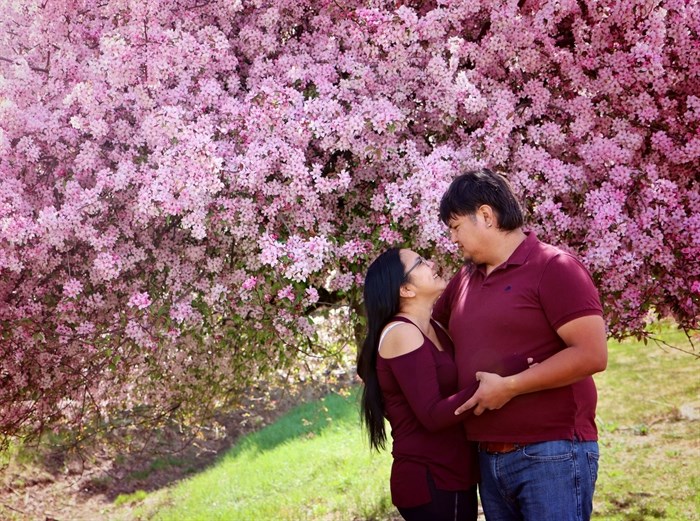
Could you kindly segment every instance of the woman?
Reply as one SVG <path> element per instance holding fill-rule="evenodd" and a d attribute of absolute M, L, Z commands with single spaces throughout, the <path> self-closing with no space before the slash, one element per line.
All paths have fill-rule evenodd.
<path fill-rule="evenodd" d="M 378 257 L 369 268 L 365 279 L 364 298 L 367 317 L 367 335 L 358 357 L 358 373 L 364 383 L 362 399 L 363 419 L 368 431 L 371 446 L 377 450 L 384 448 L 386 440 L 384 417 L 388 419 L 392 430 L 394 459 L 390 480 L 392 501 L 405 520 L 447 520 L 472 521 L 477 519 L 477 498 L 476 487 L 479 477 L 476 447 L 466 440 L 461 422 L 468 413 L 457 416 L 453 412 L 475 392 L 478 383 L 457 393 L 457 370 L 453 360 L 453 344 L 445 330 L 431 318 L 432 306 L 446 286 L 445 281 L 435 272 L 433 263 L 406 249 L 390 249 Z"/>

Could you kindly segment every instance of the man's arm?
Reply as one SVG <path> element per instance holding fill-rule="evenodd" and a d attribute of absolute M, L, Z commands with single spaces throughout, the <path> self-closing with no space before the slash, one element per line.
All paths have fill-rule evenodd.
<path fill-rule="evenodd" d="M 503 377 L 493 373 L 477 372 L 475 377 L 480 383 L 478 390 L 471 398 L 456 410 L 454 414 L 459 414 L 475 406 L 474 414 L 479 415 L 486 410 L 499 409 L 515 396 L 542 390 L 566 386 L 605 369 L 607 365 L 607 339 L 604 321 L 600 315 L 591 315 L 574 319 L 557 328 L 557 333 L 565 343 L 567 347 L 549 358 L 513 376 Z"/>

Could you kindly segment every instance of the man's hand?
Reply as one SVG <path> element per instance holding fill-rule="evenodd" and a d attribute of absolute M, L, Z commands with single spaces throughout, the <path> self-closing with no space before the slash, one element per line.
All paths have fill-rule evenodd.
<path fill-rule="evenodd" d="M 485 410 L 499 409 L 516 395 L 512 394 L 504 401 L 500 401 L 506 396 L 502 394 L 497 396 L 493 394 L 486 395 L 489 391 L 484 388 L 488 385 L 484 382 L 488 381 L 489 385 L 493 385 L 495 380 L 498 379 L 507 384 L 507 379 L 503 378 L 496 374 L 483 372 L 476 372 L 476 378 L 480 385 L 474 395 L 455 411 L 456 416 L 476 406 L 474 414 L 478 416 Z M 530 368 L 538 365 L 538 362 L 534 362 L 534 358 L 527 358 L 527 362 Z"/>
<path fill-rule="evenodd" d="M 478 388 L 474 395 L 456 410 L 454 414 L 460 414 L 474 407 L 474 415 L 480 415 L 486 410 L 500 409 L 502 407 L 515 396 L 509 384 L 508 378 L 504 378 L 495 373 L 481 372 L 476 372 L 476 378 L 480 383 Z"/>

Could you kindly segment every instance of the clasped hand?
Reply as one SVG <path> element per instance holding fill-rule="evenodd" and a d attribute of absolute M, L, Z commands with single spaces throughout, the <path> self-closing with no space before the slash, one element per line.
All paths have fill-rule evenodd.
<path fill-rule="evenodd" d="M 454 411 L 456 416 L 474 407 L 473 413 L 478 416 L 487 410 L 496 410 L 501 408 L 509 401 L 517 395 L 512 386 L 512 377 L 502 377 L 495 373 L 478 371 L 475 376 L 477 381 L 479 381 L 479 386 L 473 396 Z M 529 368 L 539 364 L 533 362 L 533 358 L 527 358 Z"/>
<path fill-rule="evenodd" d="M 509 388 L 507 379 L 500 376 L 498 374 L 485 372 L 476 372 L 476 380 L 480 382 L 477 391 L 462 405 L 456 409 L 455 414 L 460 414 L 472 408 L 475 415 L 480 415 L 486 410 L 492 410 L 499 409 L 514 397 Z"/>

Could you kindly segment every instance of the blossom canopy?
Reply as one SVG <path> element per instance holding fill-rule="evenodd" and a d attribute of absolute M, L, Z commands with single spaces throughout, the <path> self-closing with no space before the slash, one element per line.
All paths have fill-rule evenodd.
<path fill-rule="evenodd" d="M 700 289 L 700 10 L 697 0 L 438 1 L 434 2 L 287 0 L 21 1 L 0 0 L 0 303 L 0 433 L 30 432 L 57 423 L 79 424 L 146 405 L 155 414 L 236 392 L 261 371 L 282 367 L 316 344 L 312 314 L 347 305 L 351 322 L 359 319 L 361 284 L 368 261 L 389 245 L 406 243 L 454 267 L 459 262 L 437 217 L 440 196 L 457 173 L 484 166 L 503 172 L 521 198 L 538 237 L 576 253 L 592 273 L 600 289 L 611 335 L 643 334 L 651 312 L 673 317 L 685 329 L 698 328 Z"/>

